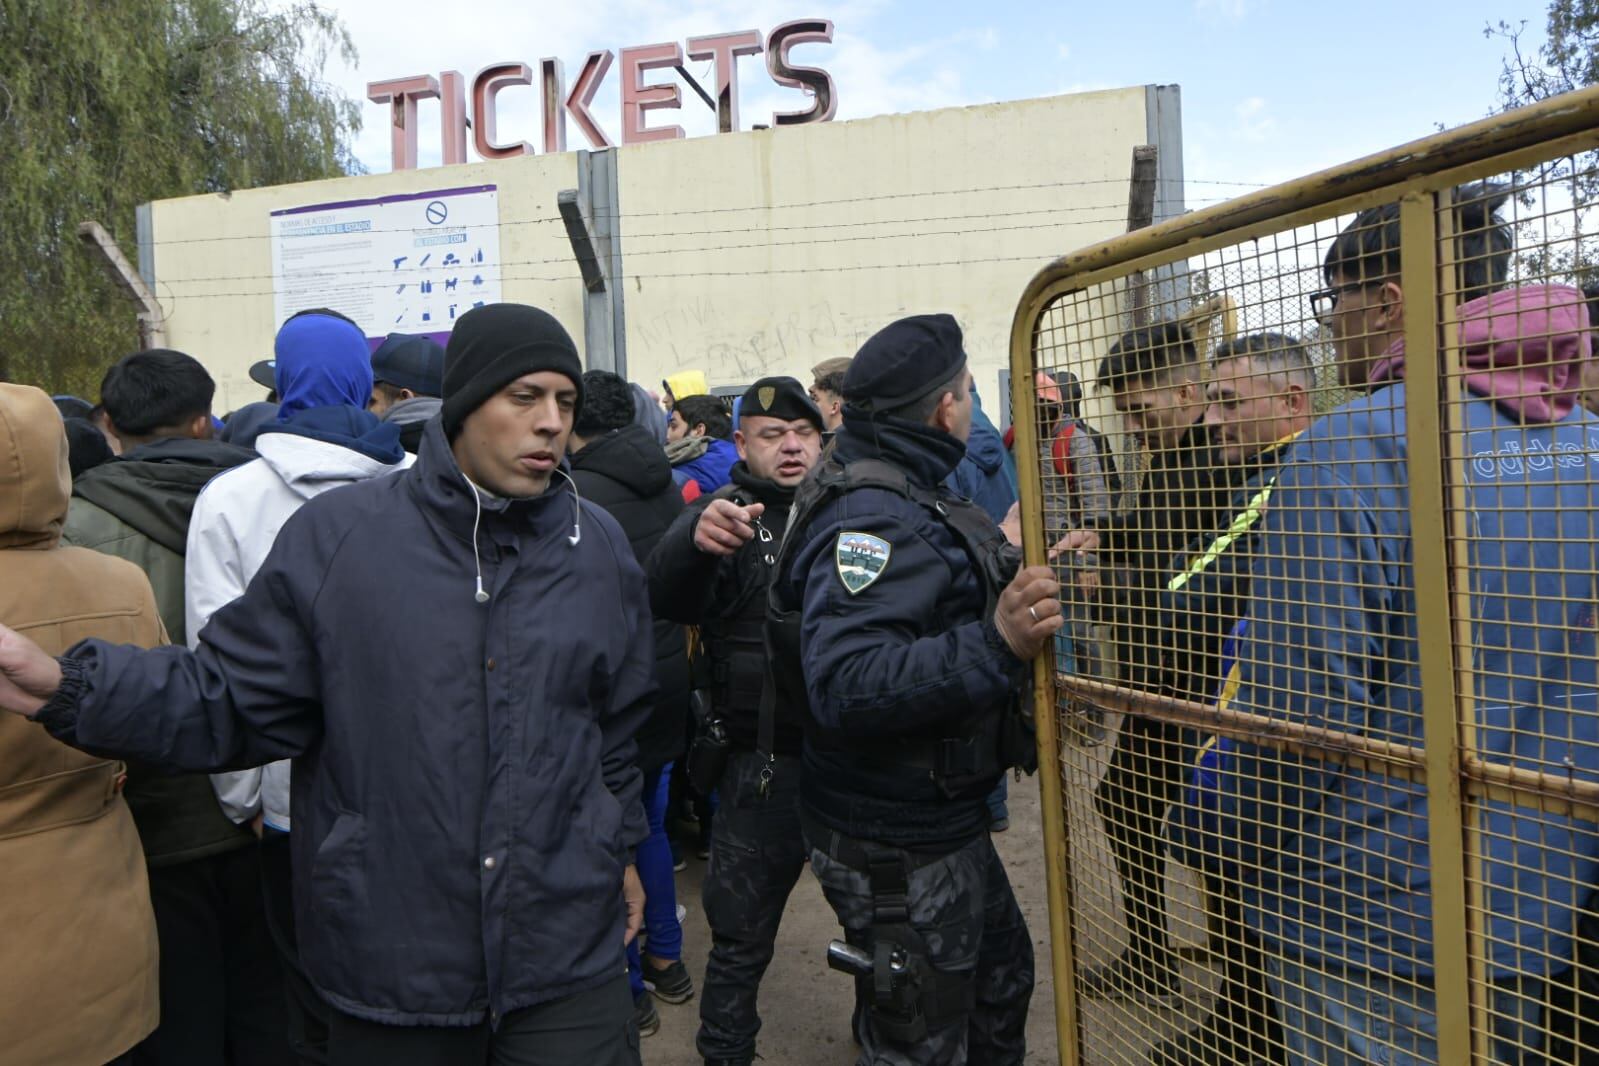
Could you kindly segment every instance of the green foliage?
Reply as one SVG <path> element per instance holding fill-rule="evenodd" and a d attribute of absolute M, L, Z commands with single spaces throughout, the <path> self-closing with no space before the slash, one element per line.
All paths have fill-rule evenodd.
<path fill-rule="evenodd" d="M 1528 104 L 1595 83 L 1599 76 L 1599 4 L 1591 0 L 1551 0 L 1546 17 L 1546 41 L 1530 56 L 1520 40 L 1527 24 L 1501 22 L 1486 29 L 1484 34 L 1502 38 L 1509 48 L 1500 76 L 1500 96 L 1506 109 Z"/>
<path fill-rule="evenodd" d="M 109 228 L 131 262 L 137 259 L 135 208 L 153 199 L 315 179 L 358 171 L 348 145 L 360 122 L 358 105 L 319 78 L 330 54 L 354 62 L 354 47 L 336 16 L 313 2 L 269 6 L 266 0 L 0 0 L 0 154 L 0 377 L 94 398 L 105 366 L 138 346 L 134 310 L 75 236 L 78 223 L 93 218 Z"/>
<path fill-rule="evenodd" d="M 1599 83 L 1599 0 L 1551 0 L 1547 9 L 1545 43 L 1530 53 L 1521 40 L 1527 24 L 1502 22 L 1486 28 L 1485 35 L 1504 39 L 1508 48 L 1499 79 L 1501 110 L 1509 110 Z M 1586 219 L 1588 207 L 1599 198 L 1599 154 L 1590 153 L 1555 160 L 1514 176 L 1513 191 L 1530 218 L 1575 207 L 1570 215 L 1579 228 Z M 1553 242 L 1532 222 L 1522 226 L 1528 240 L 1517 240 L 1531 249 L 1517 256 L 1522 277 L 1587 283 L 1599 276 L 1599 258 L 1590 249 L 1593 239 L 1579 230 L 1558 235 L 1564 239 Z"/>

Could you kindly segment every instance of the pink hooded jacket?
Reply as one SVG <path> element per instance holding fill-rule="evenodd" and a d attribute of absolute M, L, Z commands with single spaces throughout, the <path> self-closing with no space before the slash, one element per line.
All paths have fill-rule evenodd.
<path fill-rule="evenodd" d="M 1581 365 L 1591 354 L 1590 324 L 1583 295 L 1575 286 L 1537 285 L 1502 290 L 1460 306 L 1457 311 L 1459 345 L 1466 370 L 1465 385 L 1473 394 L 1494 400 L 1499 406 L 1524 422 L 1554 422 L 1566 417 L 1576 404 Z M 1372 386 L 1405 377 L 1405 347 L 1402 337 L 1374 364 L 1368 380 Z"/>

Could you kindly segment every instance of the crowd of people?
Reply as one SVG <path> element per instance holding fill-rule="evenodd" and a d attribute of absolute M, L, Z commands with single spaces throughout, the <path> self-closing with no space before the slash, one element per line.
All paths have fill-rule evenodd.
<path fill-rule="evenodd" d="M 829 961 L 856 978 L 851 1030 L 863 1064 L 1021 1064 L 1034 974 L 1032 940 L 991 836 L 1007 829 L 1009 771 L 1036 768 L 1030 701 L 1032 660 L 1166 699 L 1421 745 L 1398 212 L 1363 211 L 1327 250 L 1316 306 L 1350 402 L 1318 414 L 1318 360 L 1288 332 L 1241 334 L 1207 350 L 1176 320 L 1131 330 L 1108 347 L 1092 380 L 1149 459 L 1141 479 L 1124 478 L 1071 373 L 1038 377 L 1039 454 L 1022 457 L 983 411 L 957 321 L 939 313 L 889 322 L 854 354 L 718 396 L 699 372 L 674 373 L 657 392 L 583 364 L 566 329 L 539 308 L 495 303 L 463 314 L 447 342 L 393 334 L 373 350 L 357 324 L 330 308 L 294 314 L 251 375 L 270 395 L 216 419 L 214 379 L 191 355 L 161 348 L 127 355 L 105 373 L 97 403 L 0 383 L 0 708 L 0 850 L 0 880 L 15 921 L 0 1014 L 7 1063 L 636 1064 L 665 1004 L 699 1001 L 698 1052 L 708 1064 L 747 1065 L 758 1056 L 760 990 L 790 893 L 809 867 L 844 931 Z M 1209 1015 L 1148 1050 L 1152 1064 L 1436 1062 L 1426 791 L 1370 771 L 1128 713 L 1094 797 L 1115 857 L 1126 947 L 1076 978 L 1084 997 L 1163 1004 L 1188 984 L 1165 917 L 1168 856 L 1199 870 L 1214 905 L 1221 977 Z M 1599 600 L 1599 438 L 1590 295 L 1564 285 L 1509 285 L 1510 238 L 1492 189 L 1459 192 L 1464 414 L 1473 452 L 1474 596 L 1478 748 L 1490 761 L 1560 765 L 1582 780 L 1599 779 L 1594 603 Z M 1484 854 L 1496 1062 L 1561 1063 L 1591 1052 L 1599 829 L 1583 818 L 1490 804 Z M 708 860 L 701 899 L 713 940 L 703 975 L 686 968 L 675 877 L 689 848 Z M 1054 567 L 1023 567 L 1018 549 L 1017 461 L 1038 464 Z"/>

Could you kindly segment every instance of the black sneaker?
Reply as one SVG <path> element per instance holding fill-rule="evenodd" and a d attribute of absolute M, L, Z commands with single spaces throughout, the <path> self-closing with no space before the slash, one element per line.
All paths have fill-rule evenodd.
<path fill-rule="evenodd" d="M 660 1030 L 661 1021 L 650 993 L 647 989 L 635 999 L 635 1006 L 633 1019 L 641 1037 L 652 1036 Z"/>
<path fill-rule="evenodd" d="M 1081 993 L 1088 998 L 1108 1000 L 1159 1000 L 1168 998 L 1180 992 L 1182 979 L 1176 958 L 1167 951 L 1159 958 L 1135 955 L 1130 950 L 1110 964 L 1092 969 L 1081 977 Z"/>
<path fill-rule="evenodd" d="M 653 993 L 655 997 L 669 1004 L 682 1004 L 693 998 L 695 989 L 686 968 L 681 961 L 673 961 L 663 969 L 657 969 L 647 959 L 642 966 L 645 987 Z"/>
<path fill-rule="evenodd" d="M 1005 833 L 1010 827 L 1010 820 L 1006 817 L 998 817 L 992 819 L 989 827 L 991 833 Z"/>

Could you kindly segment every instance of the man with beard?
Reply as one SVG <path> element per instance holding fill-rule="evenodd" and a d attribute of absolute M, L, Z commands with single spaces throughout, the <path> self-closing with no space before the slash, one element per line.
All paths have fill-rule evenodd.
<path fill-rule="evenodd" d="M 824 419 L 796 379 L 775 376 L 757 381 L 742 397 L 740 428 L 733 436 L 739 455 L 727 487 L 694 503 L 672 526 L 648 562 L 652 605 L 657 616 L 699 626 L 710 685 L 709 710 L 690 765 L 702 794 L 719 787 L 720 804 L 711 839 L 711 856 L 702 898 L 714 939 L 703 986 L 698 1049 L 707 1062 L 743 1066 L 753 1060 L 760 1023 L 756 1007 L 759 982 L 772 958 L 780 917 L 807 858 L 799 823 L 798 792 L 804 709 L 776 702 L 763 706 L 766 666 L 763 626 L 772 571 L 795 491 L 818 460 Z M 706 766 L 719 740 L 726 744 L 725 767 Z"/>

